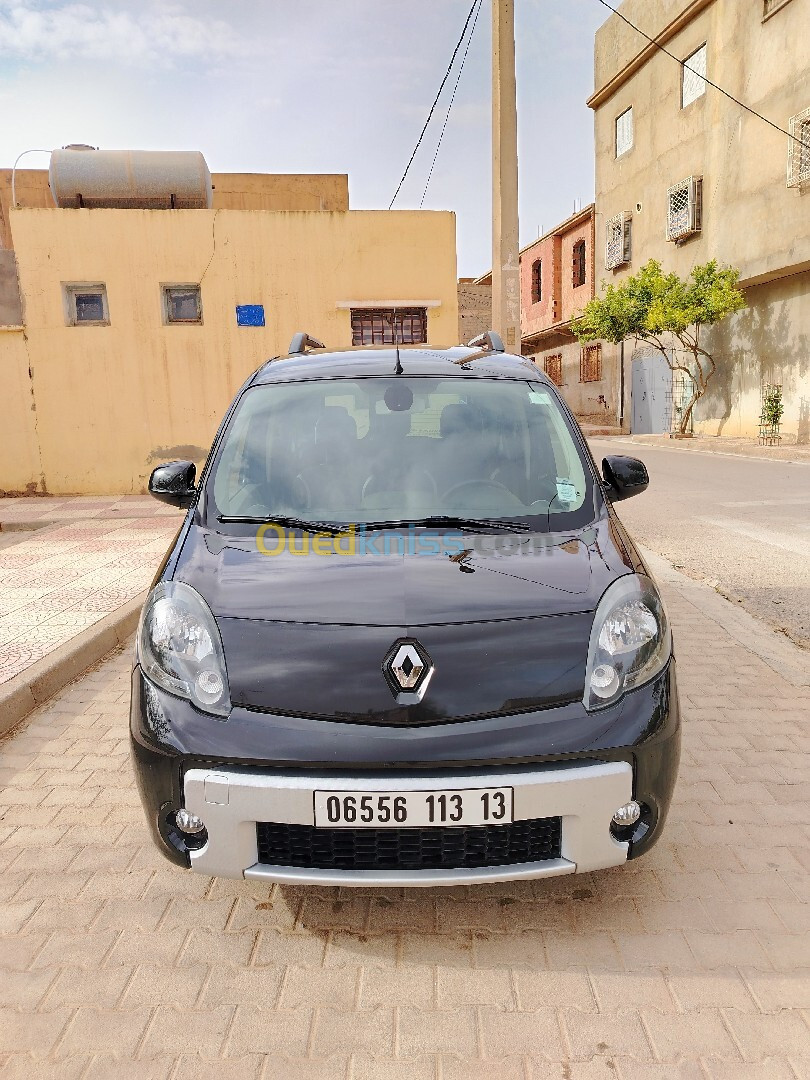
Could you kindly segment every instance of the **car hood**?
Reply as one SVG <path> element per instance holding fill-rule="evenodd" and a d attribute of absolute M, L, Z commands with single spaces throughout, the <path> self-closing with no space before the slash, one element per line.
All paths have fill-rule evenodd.
<path fill-rule="evenodd" d="M 500 534 L 496 536 L 465 534 L 439 554 L 416 553 L 425 547 L 425 533 L 417 548 L 406 534 L 387 533 L 368 538 L 366 550 L 342 555 L 326 544 L 331 553 L 300 552 L 303 534 L 294 534 L 299 553 L 287 547 L 274 556 L 261 553 L 254 537 L 231 537 L 192 525 L 172 576 L 193 586 L 205 599 L 217 619 L 223 641 L 233 703 L 261 710 L 370 723 L 428 723 L 546 707 L 581 697 L 593 610 L 608 583 L 632 569 L 632 559 L 614 523 L 606 516 L 584 531 L 561 535 Z M 395 641 L 415 638 L 428 653 L 435 671 L 421 702 L 398 704 L 382 668 Z"/>

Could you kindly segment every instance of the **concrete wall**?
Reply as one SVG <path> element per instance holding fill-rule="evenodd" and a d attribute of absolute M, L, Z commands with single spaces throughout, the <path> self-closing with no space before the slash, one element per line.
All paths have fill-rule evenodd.
<path fill-rule="evenodd" d="M 34 456 L 14 438 L 4 438 L 0 447 L 0 488 L 22 490 L 30 483 L 54 493 L 142 492 L 153 464 L 170 457 L 204 458 L 222 414 L 245 377 L 269 357 L 286 352 L 293 332 L 304 329 L 336 348 L 351 345 L 350 311 L 337 305 L 347 301 L 441 301 L 427 312 L 429 344 L 442 347 L 457 343 L 458 319 L 454 214 L 430 212 L 285 213 L 202 210 L 176 211 L 19 209 L 10 213 L 25 309 L 28 362 L 22 360 L 19 335 L 0 334 L 0 396 L 5 430 L 24 430 L 35 402 L 39 452 Z M 67 282 L 105 282 L 111 326 L 66 326 L 62 285 Z M 162 321 L 160 283 L 201 283 L 203 325 L 166 325 Z M 264 303 L 266 328 L 236 326 L 235 304 Z"/>
<path fill-rule="evenodd" d="M 10 250 L 0 249 L 0 326 L 18 326 L 22 324 L 22 308 L 19 287 L 15 254 Z"/>
<path fill-rule="evenodd" d="M 213 173 L 213 209 L 288 211 L 344 211 L 349 209 L 348 175 L 344 174 L 279 174 Z M 22 208 L 55 207 L 48 183 L 48 171 L 43 168 L 16 171 L 15 188 L 17 202 Z M 8 218 L 11 205 L 11 169 L 0 169 L 0 248 L 11 248 L 12 240 Z"/>
<path fill-rule="evenodd" d="M 11 329 L 0 326 L 0 417 L 2 434 L 0 438 L 0 492 L 31 492 L 43 489 L 41 464 L 37 433 L 37 419 L 33 394 L 33 387 L 25 334 L 21 328 Z"/>
<path fill-rule="evenodd" d="M 786 187 L 788 139 L 711 88 L 685 109 L 681 108 L 681 68 L 661 51 L 644 49 L 628 27 L 614 15 L 596 35 L 595 69 L 597 92 L 591 103 L 595 108 L 597 203 L 597 278 L 621 281 L 652 257 L 685 277 L 694 265 L 714 259 L 741 270 L 741 281 L 755 310 L 749 316 L 752 325 L 766 325 L 771 317 L 770 295 L 751 286 L 798 275 L 791 289 L 795 300 L 778 303 L 794 337 L 784 343 L 785 354 L 798 354 L 796 335 L 807 331 L 805 292 L 810 268 L 810 192 Z M 785 129 L 791 117 L 810 107 L 810 65 L 807 58 L 807 28 L 810 23 L 810 0 L 791 0 L 763 22 L 763 3 L 740 3 L 734 0 L 625 0 L 620 11 L 655 36 L 665 30 L 666 48 L 682 59 L 707 42 L 707 76 Z M 667 188 L 691 175 L 703 177 L 703 232 L 679 245 L 665 242 Z M 625 210 L 633 212 L 633 264 L 612 272 L 603 268 L 606 219 Z M 732 413 L 738 413 L 731 426 L 742 432 L 755 434 L 759 413 L 759 387 L 733 396 Z M 734 344 L 735 331 L 731 328 L 717 340 L 731 342 L 722 362 L 726 370 L 716 377 L 728 387 L 742 384 L 743 374 L 733 366 L 752 351 Z M 619 159 L 615 155 L 615 119 L 632 105 L 634 112 L 634 147 Z M 787 404 L 794 414 L 808 389 L 799 370 L 787 382 L 795 387 Z M 718 427 L 717 401 L 700 406 L 698 427 Z M 771 346 L 761 341 L 759 366 L 770 364 Z M 725 418 L 724 430 L 730 431 L 731 416 Z M 744 315 L 733 326 L 743 326 Z"/>
<path fill-rule="evenodd" d="M 459 329 L 458 342 L 464 344 L 488 330 L 492 329 L 492 284 L 479 284 L 463 280 L 458 282 Z"/>

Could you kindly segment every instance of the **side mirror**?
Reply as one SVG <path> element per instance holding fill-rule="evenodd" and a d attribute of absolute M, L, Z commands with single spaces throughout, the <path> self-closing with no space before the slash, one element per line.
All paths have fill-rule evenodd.
<path fill-rule="evenodd" d="M 149 493 L 162 502 L 185 509 L 189 507 L 196 493 L 195 481 L 196 477 L 196 465 L 189 461 L 174 461 L 157 466 L 152 472 L 148 487 Z"/>
<path fill-rule="evenodd" d="M 621 501 L 632 497 L 645 491 L 649 484 L 649 477 L 645 464 L 637 459 L 625 456 L 610 456 L 603 459 L 602 468 L 604 481 L 608 488 L 608 497 L 613 501 Z"/>

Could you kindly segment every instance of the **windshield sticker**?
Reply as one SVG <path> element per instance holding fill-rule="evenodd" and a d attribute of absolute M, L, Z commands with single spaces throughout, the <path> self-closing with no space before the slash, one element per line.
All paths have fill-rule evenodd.
<path fill-rule="evenodd" d="M 548 404 L 548 395 L 544 393 L 540 393 L 535 391 L 529 391 L 529 400 L 534 403 Z"/>
<path fill-rule="evenodd" d="M 568 503 L 576 502 L 578 498 L 578 493 L 575 485 L 566 479 L 556 478 L 557 495 L 560 501 Z"/>

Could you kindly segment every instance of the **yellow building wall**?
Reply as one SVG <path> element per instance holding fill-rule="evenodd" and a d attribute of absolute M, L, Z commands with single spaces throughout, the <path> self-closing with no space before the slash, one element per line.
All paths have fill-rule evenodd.
<path fill-rule="evenodd" d="M 18 209 L 10 213 L 24 305 L 31 384 L 0 385 L 4 429 L 22 430 L 34 391 L 41 467 L 18 440 L 4 438 L 0 450 L 0 488 L 24 489 L 30 482 L 54 494 L 142 492 L 155 463 L 174 457 L 203 461 L 222 415 L 244 379 L 269 357 L 286 353 L 293 333 L 304 329 L 333 348 L 351 345 L 350 312 L 337 306 L 344 301 L 441 301 L 428 311 L 428 344 L 441 348 L 457 343 L 458 318 L 454 214 L 443 212 L 276 213 L 272 212 Z M 106 283 L 110 326 L 67 326 L 63 299 L 64 283 Z M 163 325 L 161 285 L 201 283 L 203 325 Z M 236 326 L 236 304 L 264 304 L 265 328 Z M 8 368 L 7 335 L 0 335 L 0 371 Z"/>
<path fill-rule="evenodd" d="M 349 209 L 348 175 L 344 174 L 279 174 L 213 173 L 213 208 L 249 210 L 292 211 L 306 210 L 321 211 L 344 211 Z"/>
<path fill-rule="evenodd" d="M 42 490 L 40 463 L 36 430 L 37 424 L 25 337 L 23 330 L 0 327 L 0 493 Z"/>

